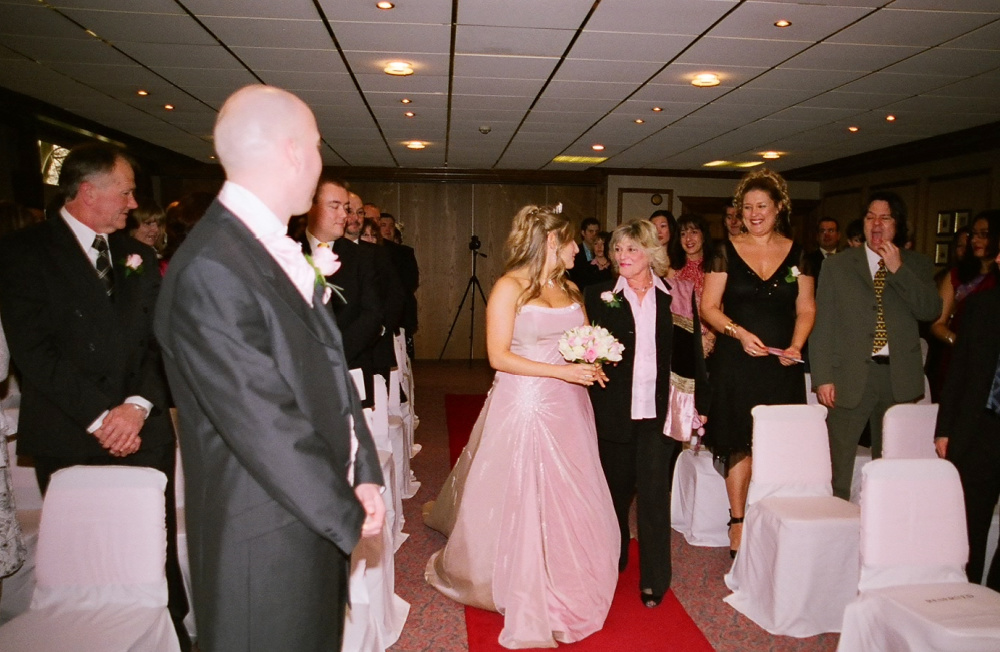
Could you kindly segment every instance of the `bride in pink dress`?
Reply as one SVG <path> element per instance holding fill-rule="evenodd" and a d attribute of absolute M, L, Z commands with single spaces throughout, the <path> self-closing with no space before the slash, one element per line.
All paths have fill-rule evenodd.
<path fill-rule="evenodd" d="M 578 250 L 570 223 L 553 208 L 526 206 L 516 215 L 507 245 L 506 273 L 495 283 L 487 307 L 487 352 L 497 376 L 468 443 L 424 522 L 449 536 L 448 544 L 429 559 L 425 573 L 427 581 L 443 594 L 465 604 L 502 613 L 505 618 L 499 641 L 506 648 L 556 647 L 557 642 L 576 642 L 603 628 L 618 579 L 619 527 L 599 461 L 594 416 L 585 387 L 607 379 L 598 366 L 566 363 L 558 353 L 558 341 L 566 330 L 587 323 L 579 290 L 564 276 Z"/>

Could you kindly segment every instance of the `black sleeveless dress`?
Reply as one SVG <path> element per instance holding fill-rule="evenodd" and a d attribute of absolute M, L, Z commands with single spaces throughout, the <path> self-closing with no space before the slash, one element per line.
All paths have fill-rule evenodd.
<path fill-rule="evenodd" d="M 749 453 L 751 449 L 752 422 L 751 411 L 755 405 L 804 404 L 806 400 L 803 365 L 783 366 L 776 355 L 752 357 L 744 352 L 738 339 L 719 334 L 715 350 L 707 361 L 713 393 L 706 433 L 706 444 L 710 446 L 715 457 L 725 460 L 733 453 Z M 798 283 L 791 269 L 796 268 L 800 274 L 812 276 L 810 265 L 799 245 L 793 243 L 788 255 L 769 279 L 763 279 L 747 265 L 730 242 L 726 241 L 718 249 L 713 260 L 712 271 L 728 273 L 722 301 L 723 312 L 737 324 L 758 336 L 766 346 L 784 349 L 790 346 L 795 326 Z"/>

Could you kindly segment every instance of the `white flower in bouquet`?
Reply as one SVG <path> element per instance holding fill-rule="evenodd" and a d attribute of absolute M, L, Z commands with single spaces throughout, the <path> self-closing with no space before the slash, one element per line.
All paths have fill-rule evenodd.
<path fill-rule="evenodd" d="M 596 363 L 617 362 L 621 360 L 624 347 L 607 329 L 599 326 L 581 326 L 566 331 L 559 342 L 559 351 L 566 361 L 576 363 Z"/>

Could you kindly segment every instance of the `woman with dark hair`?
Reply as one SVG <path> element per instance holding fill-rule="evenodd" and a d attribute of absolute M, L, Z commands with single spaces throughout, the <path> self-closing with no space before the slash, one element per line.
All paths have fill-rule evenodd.
<path fill-rule="evenodd" d="M 671 243 L 676 241 L 678 236 L 678 227 L 677 222 L 672 212 L 665 210 L 657 210 L 651 214 L 649 221 L 653 223 L 656 228 L 658 241 L 668 255 L 668 264 L 669 260 Z M 666 278 L 672 278 L 675 272 L 672 267 L 668 267 L 666 274 Z"/>
<path fill-rule="evenodd" d="M 599 365 L 565 363 L 558 349 L 563 332 L 588 323 L 578 288 L 565 276 L 578 250 L 570 223 L 557 208 L 528 205 L 516 214 L 506 246 L 508 256 L 504 274 L 494 285 L 486 308 L 487 355 L 497 375 L 470 439 L 424 522 L 449 536 L 446 547 L 432 555 L 425 569 L 425 579 L 445 596 L 468 605 L 503 613 L 505 623 L 498 642 L 508 648 L 551 647 L 585 638 L 603 627 L 618 580 L 619 534 L 612 499 L 601 469 L 593 411 L 585 387 L 607 380 Z"/>
<path fill-rule="evenodd" d="M 968 245 L 962 258 L 939 282 L 938 288 L 943 304 L 941 315 L 930 327 L 930 332 L 943 346 L 938 364 L 933 371 L 932 389 L 935 397 L 943 386 L 966 300 L 973 295 L 993 287 L 996 282 L 996 276 L 990 272 L 997 265 L 994 261 L 1000 251 L 1000 210 L 990 210 L 979 213 L 972 223 Z"/>
<path fill-rule="evenodd" d="M 381 245 L 383 241 L 383 237 L 379 223 L 377 220 L 370 218 L 365 218 L 362 223 L 362 226 L 359 238 L 372 244 Z"/>
<path fill-rule="evenodd" d="M 669 253 L 671 267 L 677 271 L 675 278 L 682 280 L 688 280 L 694 283 L 697 297 L 701 300 L 704 284 L 705 275 L 711 268 L 711 259 L 704 253 L 714 249 L 707 221 L 699 214 L 683 214 L 677 219 L 678 237 L 670 242 L 670 249 Z"/>
<path fill-rule="evenodd" d="M 849 222 L 845 230 L 845 236 L 847 241 L 848 247 L 853 248 L 863 246 L 865 242 L 864 229 L 864 222 L 862 217 Z"/>
<path fill-rule="evenodd" d="M 745 175 L 737 188 L 734 203 L 741 211 L 746 231 L 719 246 L 706 276 L 701 313 L 703 320 L 721 334 L 709 363 L 712 395 L 707 438 L 715 456 L 725 464 L 727 491 L 731 508 L 730 529 L 730 550 L 733 557 L 740 546 L 745 506 L 751 472 L 752 424 L 751 410 L 755 405 L 802 404 L 806 402 L 802 352 L 815 321 L 814 279 L 804 249 L 790 239 L 790 199 L 785 180 L 777 173 L 764 168 Z"/>

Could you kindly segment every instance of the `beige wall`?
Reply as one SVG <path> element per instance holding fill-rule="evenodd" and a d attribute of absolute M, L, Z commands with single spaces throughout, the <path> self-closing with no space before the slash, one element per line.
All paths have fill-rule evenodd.
<path fill-rule="evenodd" d="M 969 212 L 973 216 L 984 209 L 1000 207 L 1000 150 L 986 152 L 839 178 L 822 182 L 822 203 L 820 214 L 838 218 L 843 226 L 863 213 L 866 195 L 875 190 L 891 190 L 897 193 L 907 202 L 910 226 L 916 236 L 916 250 L 933 257 L 935 244 L 949 241 L 949 236 L 937 233 L 937 217 L 939 212 L 960 210 Z"/>
<path fill-rule="evenodd" d="M 350 186 L 364 201 L 377 204 L 382 211 L 392 213 L 403 225 L 404 244 L 414 247 L 420 271 L 420 287 L 417 293 L 419 313 L 419 329 L 415 337 L 416 358 L 436 359 L 440 353 L 472 272 L 468 244 L 472 233 L 478 235 L 482 243 L 481 252 L 488 257 L 479 259 L 477 275 L 487 298 L 495 280 L 503 273 L 503 248 L 514 214 L 525 204 L 553 204 L 562 201 L 565 213 L 575 223 L 586 217 L 595 215 L 598 199 L 598 189 L 590 186 L 523 185 L 511 184 L 353 181 Z M 444 358 L 468 358 L 471 298 L 466 301 L 444 354 Z M 485 306 L 477 294 L 475 301 L 474 358 L 485 358 Z"/>

